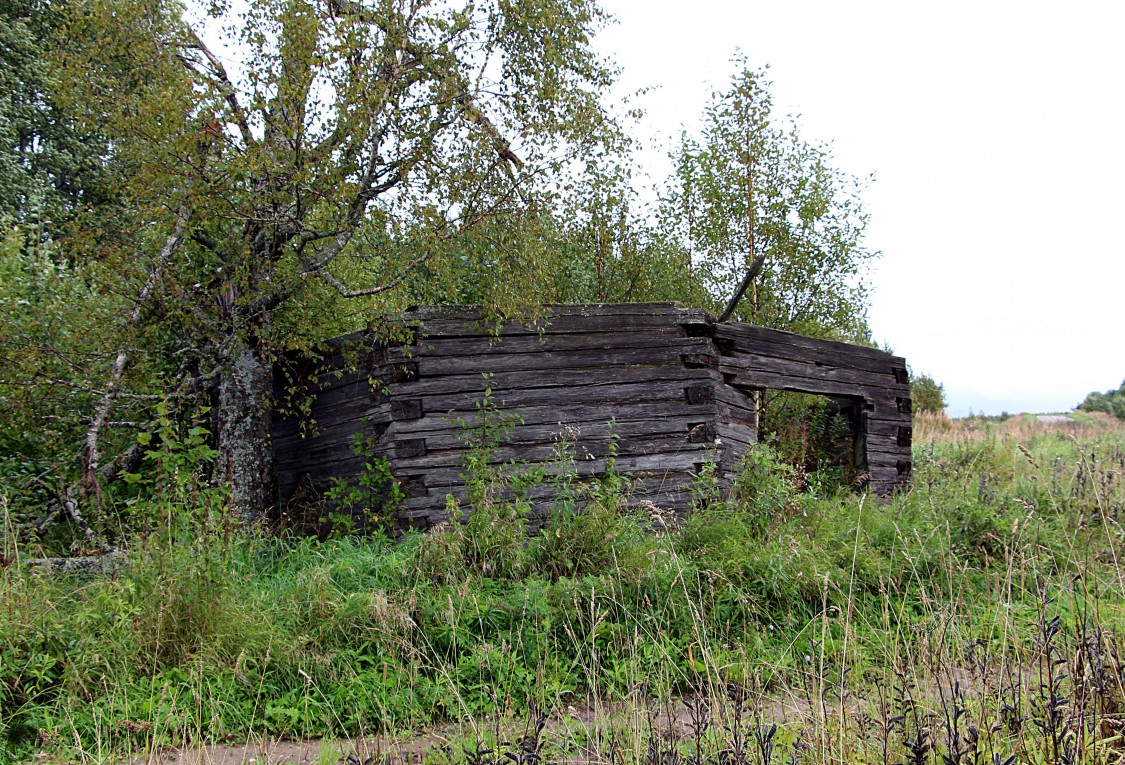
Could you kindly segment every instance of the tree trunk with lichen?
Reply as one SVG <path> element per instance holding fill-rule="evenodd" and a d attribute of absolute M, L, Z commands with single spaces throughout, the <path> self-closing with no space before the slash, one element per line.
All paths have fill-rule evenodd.
<path fill-rule="evenodd" d="M 220 464 L 219 474 L 229 487 L 232 513 L 247 527 L 263 521 L 274 504 L 273 452 L 270 437 L 270 409 L 272 389 L 272 366 L 260 347 L 233 339 L 218 387 L 217 435 Z"/>
<path fill-rule="evenodd" d="M 270 312 L 279 311 L 289 328 L 297 313 L 333 303 L 308 288 L 317 281 L 343 298 L 408 296 L 411 279 L 443 251 L 436 244 L 465 235 L 476 224 L 527 207 L 546 171 L 571 156 L 600 155 L 621 144 L 621 133 L 598 99 L 614 77 L 588 43 L 603 19 L 595 0 L 479 1 L 463 7 L 441 3 L 298 2 L 259 0 L 215 9 L 214 28 L 232 30 L 226 41 L 241 46 L 237 78 L 171 2 L 127 4 L 95 0 L 75 8 L 56 73 L 81 129 L 113 136 L 110 165 L 121 221 L 85 237 L 95 248 L 86 259 L 120 269 L 122 283 L 144 283 L 150 299 L 138 301 L 124 347 L 162 357 L 168 340 L 183 351 L 195 392 L 210 403 L 219 458 L 213 478 L 230 492 L 231 516 L 250 526 L 268 517 L 275 504 L 270 419 L 273 353 L 287 345 L 286 331 L 271 326 Z M 109 415 L 129 358 L 123 355 L 86 434 L 86 485 L 96 498 Z M 389 232 L 386 251 L 368 258 L 355 234 L 369 222 Z M 504 73 L 482 88 L 478 68 Z M 161 255 L 151 252 L 165 228 L 168 232 Z M 528 270 L 521 253 L 510 273 Z M 516 153 L 506 134 L 521 136 Z"/>

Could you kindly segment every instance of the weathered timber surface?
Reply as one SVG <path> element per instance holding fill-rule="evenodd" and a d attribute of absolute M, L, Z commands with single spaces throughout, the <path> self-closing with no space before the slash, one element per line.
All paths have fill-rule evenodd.
<path fill-rule="evenodd" d="M 771 388 L 833 396 L 852 418 L 857 456 L 871 488 L 885 494 L 909 480 L 911 421 L 906 361 L 881 351 L 746 325 L 718 323 L 704 312 L 666 303 L 553 306 L 499 324 L 474 307 L 423 307 L 404 313 L 391 342 L 374 333 L 358 333 L 329 341 L 320 358 L 293 358 L 277 370 L 277 392 L 282 404 L 274 418 L 273 436 L 281 507 L 305 505 L 313 511 L 393 513 L 400 526 L 428 527 L 446 520 L 448 497 L 466 513 L 469 500 L 469 455 L 502 480 L 503 493 L 519 492 L 528 505 L 531 528 L 547 523 L 562 479 L 580 486 L 604 476 L 609 466 L 627 478 L 629 503 L 658 517 L 690 511 L 693 482 L 706 465 L 713 464 L 720 489 L 727 487 L 740 459 L 758 438 L 753 390 Z M 394 508 L 383 507 L 388 490 L 360 477 L 374 465 L 385 465 L 403 497 Z M 340 491 L 328 499 L 332 487 L 350 487 L 353 503 L 341 508 Z M 536 476 L 520 489 L 519 474 Z"/>
<path fill-rule="evenodd" d="M 716 324 L 713 338 L 721 354 L 719 369 L 729 386 L 745 389 L 776 389 L 829 396 L 854 402 L 853 415 L 857 452 L 869 486 L 878 493 L 889 493 L 909 481 L 911 470 L 911 408 L 909 379 L 905 359 L 877 349 L 806 337 L 792 333 L 744 324 Z"/>

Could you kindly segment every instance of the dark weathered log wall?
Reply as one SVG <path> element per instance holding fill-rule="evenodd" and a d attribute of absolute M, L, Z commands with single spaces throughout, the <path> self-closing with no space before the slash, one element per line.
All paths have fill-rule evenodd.
<path fill-rule="evenodd" d="M 482 418 L 510 426 L 488 452 L 490 463 L 507 472 L 520 464 L 543 465 L 548 475 L 563 472 L 587 479 L 603 475 L 611 455 L 619 473 L 629 477 L 631 501 L 682 514 L 691 506 L 693 481 L 706 463 L 715 463 L 721 485 L 757 435 L 751 390 L 766 387 L 826 394 L 854 402 L 859 446 L 876 489 L 888 491 L 909 475 L 909 397 L 903 361 L 882 352 L 743 325 L 717 324 L 706 313 L 665 303 L 550 307 L 539 321 L 509 322 L 491 332 L 476 309 L 430 308 L 413 310 L 404 317 L 412 341 L 390 344 L 360 335 L 337 340 L 327 360 L 296 362 L 279 376 L 279 389 L 291 403 L 312 402 L 303 416 L 278 414 L 273 428 L 278 480 L 282 503 L 316 500 L 336 479 L 353 480 L 373 458 L 385 458 L 406 496 L 395 512 L 400 523 L 423 528 L 445 520 L 447 495 L 466 503 L 465 459 Z M 531 491 L 533 527 L 545 521 L 555 489 L 550 479 Z M 368 447 L 368 454 L 356 454 L 356 437 Z"/>
<path fill-rule="evenodd" d="M 548 473 L 568 472 L 586 479 L 604 474 L 611 450 L 617 472 L 628 477 L 631 500 L 682 513 L 690 507 L 692 482 L 703 465 L 712 461 L 731 468 L 756 435 L 745 396 L 723 387 L 707 314 L 666 304 L 555 307 L 539 322 L 509 322 L 493 334 L 480 324 L 481 315 L 472 309 L 438 308 L 413 310 L 405 319 L 415 330 L 414 343 L 388 346 L 355 336 L 344 343 L 364 359 L 356 371 L 342 371 L 339 359 L 314 379 L 297 372 L 299 394 L 318 391 L 310 412 L 317 433 L 313 439 L 302 434 L 298 417 L 279 418 L 274 439 L 282 500 L 318 495 L 335 480 L 358 474 L 365 459 L 353 453 L 356 434 L 372 442 L 375 457 L 385 457 L 406 495 L 396 514 L 401 522 L 423 528 L 446 519 L 446 496 L 466 502 L 465 459 L 485 404 L 492 423 L 510 423 L 510 431 L 488 451 L 491 463 L 509 471 L 511 462 L 546 465 Z M 533 525 L 543 522 L 554 490 L 550 479 L 535 493 Z"/>
<path fill-rule="evenodd" d="M 740 389 L 774 389 L 823 395 L 852 402 L 852 421 L 861 471 L 867 476 L 867 485 L 878 493 L 888 493 L 909 481 L 911 470 L 912 419 L 909 381 L 905 359 L 871 348 L 805 337 L 787 332 L 743 324 L 726 323 L 716 325 L 714 338 L 721 355 L 719 367 L 727 384 Z"/>

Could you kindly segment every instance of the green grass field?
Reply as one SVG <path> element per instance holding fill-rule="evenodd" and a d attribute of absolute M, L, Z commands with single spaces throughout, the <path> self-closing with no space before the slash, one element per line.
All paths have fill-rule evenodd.
<path fill-rule="evenodd" d="M 913 489 L 889 501 L 860 496 L 785 466 L 764 449 L 751 455 L 732 501 L 720 502 L 701 484 L 698 510 L 681 524 L 657 533 L 652 512 L 624 512 L 628 476 L 613 476 L 597 488 L 585 513 L 562 512 L 541 536 L 525 541 L 517 519 L 521 508 L 484 489 L 471 522 L 393 542 L 379 538 L 319 540 L 241 536 L 223 524 L 221 502 L 184 484 L 168 484 L 147 510 L 164 523 L 130 545 L 125 565 L 112 576 L 64 578 L 31 571 L 21 561 L 38 553 L 15 544 L 5 528 L 0 601 L 0 761 L 110 763 L 149 758 L 167 749 L 276 738 L 364 738 L 388 746 L 441 726 L 411 757 L 425 762 L 481 764 L 594 761 L 627 765 L 740 765 L 744 763 L 1113 763 L 1125 760 L 1125 546 L 1120 522 L 1125 504 L 1125 429 L 1104 417 L 1090 417 L 1063 428 L 1016 417 L 1001 422 L 918 417 Z M 324 744 L 315 759 L 328 764 L 349 754 L 348 745 Z"/>

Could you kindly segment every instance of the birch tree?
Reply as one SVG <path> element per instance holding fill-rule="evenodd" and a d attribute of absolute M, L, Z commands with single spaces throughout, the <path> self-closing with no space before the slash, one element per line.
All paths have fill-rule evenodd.
<path fill-rule="evenodd" d="M 827 147 L 802 140 L 794 124 L 777 123 L 765 71 L 752 70 L 739 58 L 740 67 L 727 89 L 714 94 L 703 115 L 700 137 L 685 133 L 672 154 L 675 170 L 663 196 L 661 220 L 665 234 L 690 260 L 695 274 L 703 282 L 713 308 L 719 311 L 741 281 L 755 256 L 764 255 L 763 269 L 734 313 L 734 319 L 811 334 L 856 339 L 865 331 L 866 290 L 860 276 L 873 255 L 861 240 L 868 220 L 858 195 L 864 183 L 833 167 Z"/>
<path fill-rule="evenodd" d="M 98 261 L 115 291 L 132 297 L 119 319 L 121 344 L 98 387 L 104 394 L 91 413 L 83 447 L 85 496 L 96 503 L 104 464 L 104 432 L 138 357 L 162 359 L 163 390 L 189 391 L 212 401 L 221 480 L 229 483 L 234 511 L 247 525 L 263 518 L 273 502 L 270 420 L 273 361 L 293 325 L 316 319 L 300 313 L 310 292 L 329 290 L 344 298 L 372 300 L 394 291 L 443 251 L 441 243 L 503 212 L 530 204 L 555 174 L 615 130 L 598 100 L 613 73 L 589 48 L 591 35 L 604 18 L 592 0 L 489 0 L 460 3 L 422 0 L 254 0 L 239 9 L 219 0 L 192 22 L 184 8 L 166 0 L 75 0 L 59 57 L 69 109 L 114 138 L 108 163 L 126 216 L 112 232 L 94 232 L 84 256 Z M 413 248 L 374 247 L 395 241 L 392 235 L 355 237 L 359 230 L 414 233 Z M 507 262 L 497 267 L 520 269 L 534 264 Z"/>

